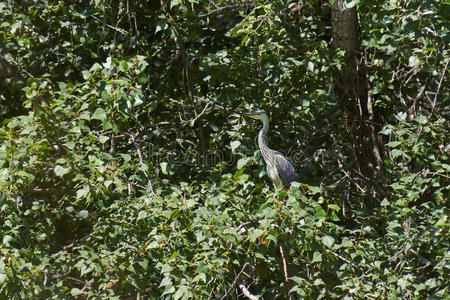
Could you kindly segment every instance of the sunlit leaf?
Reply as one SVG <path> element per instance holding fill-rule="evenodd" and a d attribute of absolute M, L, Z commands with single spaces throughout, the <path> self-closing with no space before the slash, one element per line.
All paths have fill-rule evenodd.
<path fill-rule="evenodd" d="M 86 210 L 81 210 L 78 214 L 78 215 L 80 218 L 85 219 L 89 216 L 89 212 Z"/>
<path fill-rule="evenodd" d="M 55 174 L 60 177 L 64 176 L 64 175 L 69 173 L 70 172 L 70 168 L 66 168 L 60 165 L 56 165 L 54 169 Z"/>
<path fill-rule="evenodd" d="M 96 119 L 102 121 L 106 119 L 107 118 L 105 110 L 101 108 L 97 108 L 91 117 L 91 119 Z"/>

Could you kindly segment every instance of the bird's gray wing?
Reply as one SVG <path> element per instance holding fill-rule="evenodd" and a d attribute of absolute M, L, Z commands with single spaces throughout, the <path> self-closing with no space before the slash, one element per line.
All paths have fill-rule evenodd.
<path fill-rule="evenodd" d="M 299 178 L 294 168 L 287 158 L 282 155 L 281 153 L 277 152 L 276 152 L 274 156 L 274 164 L 277 170 L 278 175 L 282 181 L 283 185 L 286 189 L 289 189 L 291 182 L 295 181 L 298 182 Z"/>

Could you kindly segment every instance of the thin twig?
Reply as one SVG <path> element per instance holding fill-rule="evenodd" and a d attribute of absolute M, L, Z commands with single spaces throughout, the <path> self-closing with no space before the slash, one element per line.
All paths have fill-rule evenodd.
<path fill-rule="evenodd" d="M 366 190 L 364 189 L 354 180 L 353 179 L 349 174 L 347 171 L 343 170 L 342 169 L 343 173 L 344 171 L 345 177 L 349 178 L 350 181 L 364 194 L 366 194 Z M 355 170 L 356 172 L 358 171 L 356 170 Z"/>
<path fill-rule="evenodd" d="M 47 269 L 45 269 L 44 274 L 44 279 L 43 286 L 46 286 L 47 282 Z"/>
<path fill-rule="evenodd" d="M 345 262 L 351 265 L 352 267 L 356 268 L 357 266 L 353 263 L 347 259 L 343 257 L 337 253 L 333 251 L 326 249 L 325 251 L 331 254 L 332 254 Z"/>
<path fill-rule="evenodd" d="M 18 69 L 30 77 L 34 79 L 36 78 L 30 73 L 19 65 L 20 64 L 16 62 L 13 58 L 9 58 L 17 67 Z"/>
<path fill-rule="evenodd" d="M 411 119 L 413 119 L 416 115 L 416 108 L 418 100 L 422 97 L 426 89 L 427 88 L 431 78 L 431 76 L 428 76 L 426 80 L 422 87 L 420 89 L 417 95 L 413 98 L 409 96 L 407 96 L 409 100 L 412 100 L 413 102 L 413 103 L 410 108 L 409 107 L 408 113 Z"/>
<path fill-rule="evenodd" d="M 69 276 L 66 278 L 69 279 L 84 285 L 87 283 L 79 279 Z"/>
<path fill-rule="evenodd" d="M 110 148 L 110 154 L 113 154 L 115 151 L 115 139 L 116 137 L 114 132 L 113 131 L 111 135 Z"/>
<path fill-rule="evenodd" d="M 241 275 L 241 274 L 245 274 L 249 277 L 251 276 L 247 275 L 244 271 L 247 266 L 250 266 L 249 263 L 245 263 L 242 268 L 241 270 L 235 278 L 232 284 L 228 290 L 225 293 L 221 299 L 221 300 L 225 299 L 236 284 Z"/>
<path fill-rule="evenodd" d="M 252 300 L 258 300 L 258 298 L 250 293 L 246 287 L 245 288 L 244 284 L 239 284 L 239 287 L 243 293 L 246 297 Z"/>
<path fill-rule="evenodd" d="M 447 60 L 446 64 L 442 73 L 438 86 L 434 99 L 432 105 L 432 111 L 433 113 L 436 103 L 437 99 L 442 82 L 446 71 L 450 60 Z"/>
<path fill-rule="evenodd" d="M 440 176 L 445 178 L 450 179 L 450 176 L 449 176 L 435 172 L 431 172 L 428 174 Z"/>
<path fill-rule="evenodd" d="M 190 127 L 193 127 L 195 123 L 206 111 L 206 110 L 210 104 L 210 102 L 208 102 L 200 113 L 201 114 L 198 114 L 195 118 L 190 121 Z"/>
<path fill-rule="evenodd" d="M 243 227 L 245 226 L 254 223 L 251 221 L 247 222 L 245 222 L 234 228 L 237 232 L 238 231 L 242 229 L 242 227 Z"/>
<path fill-rule="evenodd" d="M 141 150 L 136 140 L 136 135 L 133 133 L 127 133 L 131 138 L 134 145 L 136 149 L 139 161 L 139 165 L 142 166 L 143 164 L 143 159 Z M 156 194 L 154 192 L 151 179 L 148 175 L 143 169 L 142 171 L 147 179 L 147 186 L 150 193 L 154 196 L 156 196 Z"/>
<path fill-rule="evenodd" d="M 287 269 L 287 265 L 286 260 L 283 249 L 281 243 L 280 244 L 279 249 L 280 247 L 280 252 L 282 259 L 283 265 L 283 269 L 286 283 L 288 283 L 289 279 Z"/>
<path fill-rule="evenodd" d="M 241 8 L 246 8 L 250 6 L 247 4 L 251 4 L 251 1 L 246 1 L 238 4 L 228 5 L 226 5 L 221 7 L 217 7 L 217 8 L 210 11 L 205 14 L 200 15 L 200 17 L 210 16 L 210 15 L 221 12 L 221 11 L 229 9 L 232 10 L 240 9 Z"/>
<path fill-rule="evenodd" d="M 424 262 L 425 262 L 425 265 L 416 269 L 416 270 L 420 270 L 426 268 L 431 265 L 431 262 L 427 259 L 422 256 L 413 249 L 410 248 L 408 251 L 408 252 L 412 253 L 418 257 Z"/>
<path fill-rule="evenodd" d="M 136 140 L 136 135 L 133 133 L 128 133 L 128 134 L 131 138 L 134 145 L 136 149 L 139 161 L 139 165 L 141 165 L 143 164 L 143 160 L 142 153 L 138 144 Z"/>
<path fill-rule="evenodd" d="M 91 287 L 94 282 L 94 278 L 91 279 L 85 283 L 85 284 L 81 290 L 82 291 L 83 291 L 87 288 Z"/>
<path fill-rule="evenodd" d="M 61 274 L 56 275 L 52 275 L 52 278 L 55 279 L 59 278 L 60 277 L 65 276 L 72 272 L 72 270 L 70 270 L 66 272 Z"/>
<path fill-rule="evenodd" d="M 130 182 L 129 181 L 127 185 L 128 191 L 128 198 L 132 197 L 131 196 L 131 189 L 132 183 Z"/>
<path fill-rule="evenodd" d="M 130 35 L 130 33 L 123 29 L 112 26 L 108 24 L 105 24 L 103 25 L 118 32 L 125 35 Z M 99 18 L 94 15 L 89 15 L 93 18 L 99 22 L 102 22 Z"/>

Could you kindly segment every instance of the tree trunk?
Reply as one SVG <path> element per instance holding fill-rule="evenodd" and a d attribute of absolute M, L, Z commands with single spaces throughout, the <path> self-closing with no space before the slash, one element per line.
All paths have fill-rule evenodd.
<path fill-rule="evenodd" d="M 374 114 L 372 106 L 372 99 L 368 93 L 368 82 L 365 67 L 361 60 L 359 30 L 358 20 L 356 7 L 349 8 L 345 8 L 345 0 L 336 0 L 332 6 L 332 42 L 334 47 L 345 51 L 345 62 L 341 72 L 334 75 L 334 88 L 339 106 L 343 114 L 345 125 L 350 136 L 354 138 L 353 144 L 358 164 L 359 172 L 367 178 L 371 180 L 376 176 L 376 167 L 382 163 L 377 140 L 377 134 L 374 123 Z"/>

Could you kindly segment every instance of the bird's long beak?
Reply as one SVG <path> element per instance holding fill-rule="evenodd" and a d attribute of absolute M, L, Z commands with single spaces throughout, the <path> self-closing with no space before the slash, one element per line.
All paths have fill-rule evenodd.
<path fill-rule="evenodd" d="M 246 117 L 250 117 L 256 114 L 253 112 L 246 112 L 248 113 L 243 113 L 239 115 L 241 116 Z"/>

